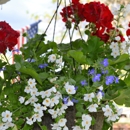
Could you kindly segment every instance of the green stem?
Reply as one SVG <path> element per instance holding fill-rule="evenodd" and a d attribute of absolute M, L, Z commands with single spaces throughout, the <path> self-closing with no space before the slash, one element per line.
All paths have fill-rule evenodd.
<path fill-rule="evenodd" d="M 10 65 L 9 61 L 5 54 L 3 54 L 8 64 L 9 65 Z"/>

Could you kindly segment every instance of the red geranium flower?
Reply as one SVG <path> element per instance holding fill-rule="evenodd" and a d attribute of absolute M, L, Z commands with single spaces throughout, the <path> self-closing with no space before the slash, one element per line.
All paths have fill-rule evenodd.
<path fill-rule="evenodd" d="M 79 0 L 73 0 L 72 3 L 72 5 L 68 6 L 63 8 L 61 13 L 60 13 L 63 19 L 62 18 L 63 22 L 67 22 L 69 18 L 70 19 L 73 21 L 71 22 L 77 22 L 77 24 L 80 20 L 81 21 L 85 20 L 83 14 L 84 5 L 80 3 L 79 4 Z"/>
<path fill-rule="evenodd" d="M 127 29 L 126 34 L 128 36 L 130 36 L 130 29 Z"/>
<path fill-rule="evenodd" d="M 109 9 L 108 6 L 104 5 L 106 4 L 102 4 L 99 2 L 89 2 L 91 3 L 86 3 L 84 6 L 84 14 L 83 14 L 86 20 L 86 21 L 91 22 L 95 24 L 97 28 L 103 27 L 106 28 L 104 27 L 110 28 L 112 27 L 112 23 L 111 23 L 113 19 L 113 15 Z"/>
<path fill-rule="evenodd" d="M 20 34 L 16 31 L 12 29 L 10 25 L 4 21 L 1 21 L 0 24 L 0 51 L 1 53 L 5 53 L 6 49 L 9 48 L 9 50 L 12 50 L 13 48 L 17 43 L 17 38 L 18 38 Z"/>
<path fill-rule="evenodd" d="M 102 41 L 107 42 L 108 41 L 110 36 L 108 34 L 104 32 L 105 30 L 105 28 L 101 28 L 101 29 L 96 30 L 96 32 L 91 35 L 95 35 L 99 37 Z"/>

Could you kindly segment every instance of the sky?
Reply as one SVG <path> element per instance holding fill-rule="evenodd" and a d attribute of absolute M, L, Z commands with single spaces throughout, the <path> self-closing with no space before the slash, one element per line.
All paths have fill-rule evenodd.
<path fill-rule="evenodd" d="M 43 14 L 48 13 L 52 11 L 54 7 L 54 6 L 51 1 L 52 0 L 11 0 L 5 4 L 2 5 L 2 9 L 0 9 L 0 21 L 5 21 L 10 24 L 13 29 L 18 30 L 27 25 L 31 24 L 36 21 L 35 20 L 31 18 L 31 14 L 38 14 L 39 16 L 41 15 L 45 15 Z M 27 13 L 28 11 L 29 13 L 29 14 Z"/>

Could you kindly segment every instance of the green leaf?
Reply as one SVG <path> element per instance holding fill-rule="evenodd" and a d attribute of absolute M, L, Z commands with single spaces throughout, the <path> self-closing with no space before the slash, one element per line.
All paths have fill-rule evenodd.
<path fill-rule="evenodd" d="M 124 104 L 128 106 L 128 104 L 130 108 L 130 101 L 129 103 L 130 96 L 129 92 L 130 94 L 130 89 L 126 88 L 128 89 L 125 89 L 121 91 L 120 92 L 120 96 L 119 96 L 113 100 L 119 105 L 123 105 Z"/>
<path fill-rule="evenodd" d="M 21 68 L 21 64 L 18 62 L 14 64 L 16 65 L 15 66 L 16 70 L 19 70 Z"/>
<path fill-rule="evenodd" d="M 113 65 L 118 63 L 118 64 L 127 60 L 129 60 L 129 55 L 127 54 L 123 54 L 115 61 L 113 61 L 109 60 L 110 65 Z"/>
<path fill-rule="evenodd" d="M 66 44 L 60 43 L 62 44 L 58 44 L 58 48 L 59 48 L 61 52 L 65 52 L 71 49 L 70 46 L 70 44 Z"/>
<path fill-rule="evenodd" d="M 127 78 L 124 79 L 124 81 L 126 84 L 126 85 L 130 87 L 130 73 L 127 77 Z"/>
<path fill-rule="evenodd" d="M 39 76 L 42 81 L 43 81 L 49 77 L 49 74 L 45 72 L 41 73 L 39 73 Z"/>
<path fill-rule="evenodd" d="M 107 130 L 112 126 L 109 124 L 105 121 L 104 121 L 102 130 Z"/>
<path fill-rule="evenodd" d="M 74 60 L 80 63 L 87 63 L 86 58 L 83 54 L 83 52 L 74 50 L 70 50 L 70 52 L 69 50 L 67 54 L 73 58 L 74 58 Z"/>
<path fill-rule="evenodd" d="M 19 71 L 22 73 L 29 75 L 34 78 L 38 81 L 38 83 L 42 85 L 42 82 L 38 74 L 33 70 L 28 68 L 22 67 L 21 67 Z"/>

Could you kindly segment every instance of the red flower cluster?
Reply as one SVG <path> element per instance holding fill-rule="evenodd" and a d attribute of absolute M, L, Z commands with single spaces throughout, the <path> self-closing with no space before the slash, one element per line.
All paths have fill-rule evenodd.
<path fill-rule="evenodd" d="M 81 21 L 85 20 L 84 15 L 83 17 L 84 5 L 80 3 L 79 4 L 79 0 L 72 0 L 72 5 L 68 6 L 63 8 L 61 13 L 59 14 L 61 14 L 63 19 L 62 18 L 63 22 L 67 22 L 69 18 L 70 20 L 71 18 L 72 22 L 80 23 L 78 22 Z"/>
<path fill-rule="evenodd" d="M 104 27 L 111 28 L 112 26 L 112 24 L 111 23 L 113 19 L 113 16 L 111 12 L 108 7 L 109 6 L 104 5 L 106 4 L 102 4 L 99 2 L 89 2 L 91 3 L 86 3 L 84 6 L 84 14 L 83 14 L 87 22 L 91 22 L 95 24 L 97 28 L 103 27 L 106 28 Z"/>
<path fill-rule="evenodd" d="M 17 44 L 17 38 L 19 37 L 19 33 L 17 31 L 13 30 L 9 24 L 4 21 L 1 21 L 0 24 L 0 53 L 3 53 L 3 55 L 8 47 L 10 51 L 11 49 L 12 51 L 13 47 Z"/>
<path fill-rule="evenodd" d="M 70 19 L 72 19 L 72 22 L 77 22 L 77 24 L 81 21 L 86 20 L 88 22 L 92 23 L 96 25 L 96 27 L 92 33 L 94 35 L 96 35 L 102 39 L 102 40 L 106 42 L 109 38 L 108 32 L 112 29 L 112 27 L 113 15 L 109 9 L 105 4 L 101 4 L 100 2 L 92 2 L 84 4 L 82 4 L 78 1 L 80 0 L 72 0 L 72 5 L 68 6 L 63 8 L 61 14 L 63 19 L 61 19 L 65 22 L 66 22 Z M 102 31 L 106 30 L 105 31 L 105 32 Z"/>
<path fill-rule="evenodd" d="M 129 38 L 130 36 L 130 23 L 129 21 L 128 27 L 129 27 L 126 32 L 126 34 Z"/>

